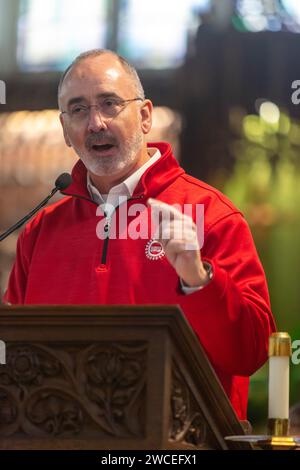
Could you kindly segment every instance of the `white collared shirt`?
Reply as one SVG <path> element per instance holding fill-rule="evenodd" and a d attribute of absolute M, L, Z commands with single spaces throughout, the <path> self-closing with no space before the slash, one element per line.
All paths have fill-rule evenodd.
<path fill-rule="evenodd" d="M 108 194 L 102 195 L 98 190 L 93 184 L 88 172 L 87 177 L 87 188 L 89 192 L 91 197 L 97 204 L 101 206 L 107 215 L 107 217 L 110 217 L 113 211 L 119 204 L 119 200 L 120 196 L 130 198 L 132 195 L 140 179 L 146 170 L 156 162 L 161 156 L 159 149 L 153 147 L 147 149 L 150 156 L 150 159 L 145 163 L 125 180 L 117 185 L 111 188 Z"/>

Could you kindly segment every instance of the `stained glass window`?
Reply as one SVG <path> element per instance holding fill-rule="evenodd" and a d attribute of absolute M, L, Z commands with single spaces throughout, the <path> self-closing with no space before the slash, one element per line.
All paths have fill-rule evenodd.
<path fill-rule="evenodd" d="M 283 31 L 300 32 L 300 4 L 299 0 L 237 0 L 235 10 L 237 15 L 233 18 L 233 22 L 237 29 L 241 30 L 254 32 L 267 31 Z"/>
<path fill-rule="evenodd" d="M 198 13 L 209 8 L 211 2 L 207 0 L 151 0 L 151 2 L 147 2 L 139 0 L 123 0 L 121 8 L 121 12 L 119 24 L 118 47 L 119 52 L 127 57 L 131 60 L 140 68 L 144 67 L 153 68 L 164 68 L 173 67 L 181 63 L 186 53 L 187 47 L 187 40 L 189 29 L 198 26 Z"/>
<path fill-rule="evenodd" d="M 107 26 L 107 4 L 106 0 L 61 0 L 20 0 L 20 12 L 18 28 L 18 44 L 17 57 L 20 68 L 24 70 L 39 71 L 65 68 L 81 51 L 106 46 Z"/>
<path fill-rule="evenodd" d="M 117 51 L 139 68 L 161 68 L 176 67 L 183 59 L 187 50 L 187 40 L 189 32 L 198 25 L 198 14 L 211 6 L 211 0 L 151 0 L 151 2 L 144 0 L 83 0 L 20 0 L 20 12 L 18 28 L 18 44 L 17 57 L 20 68 L 27 71 L 63 70 L 79 53 L 89 49 L 107 47 L 112 49 L 114 45 Z"/>

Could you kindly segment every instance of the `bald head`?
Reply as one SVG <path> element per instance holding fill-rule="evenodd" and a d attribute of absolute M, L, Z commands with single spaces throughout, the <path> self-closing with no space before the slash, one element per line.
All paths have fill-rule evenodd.
<path fill-rule="evenodd" d="M 91 67 L 91 63 L 95 61 L 99 62 L 100 61 L 103 65 L 103 67 L 107 67 L 110 63 L 120 68 L 125 72 L 129 81 L 130 81 L 136 95 L 138 97 L 145 99 L 144 90 L 139 77 L 134 67 L 126 61 L 123 57 L 112 51 L 103 49 L 95 49 L 83 53 L 76 57 L 73 62 L 69 65 L 62 75 L 58 87 L 58 102 L 60 110 L 61 108 L 61 97 L 63 90 L 64 85 L 67 80 L 72 73 L 78 66 L 84 62 L 88 63 L 88 66 Z"/>

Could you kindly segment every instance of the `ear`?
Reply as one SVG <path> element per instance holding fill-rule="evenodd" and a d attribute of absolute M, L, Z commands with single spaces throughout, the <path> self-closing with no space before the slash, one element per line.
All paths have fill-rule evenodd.
<path fill-rule="evenodd" d="M 60 113 L 59 117 L 61 125 L 62 125 L 64 138 L 65 142 L 67 146 L 72 147 L 71 142 L 70 142 L 66 128 L 66 127 L 62 113 Z"/>
<path fill-rule="evenodd" d="M 140 110 L 141 118 L 141 127 L 144 134 L 148 134 L 150 132 L 152 125 L 152 117 L 153 105 L 151 101 L 147 99 L 144 101 Z"/>

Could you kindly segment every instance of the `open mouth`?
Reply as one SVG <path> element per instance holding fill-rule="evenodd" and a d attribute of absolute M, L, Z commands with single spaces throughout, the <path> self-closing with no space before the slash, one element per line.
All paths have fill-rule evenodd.
<path fill-rule="evenodd" d="M 92 147 L 93 150 L 100 151 L 106 151 L 112 149 L 114 146 L 111 144 L 93 144 Z"/>

